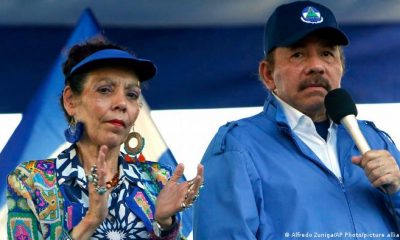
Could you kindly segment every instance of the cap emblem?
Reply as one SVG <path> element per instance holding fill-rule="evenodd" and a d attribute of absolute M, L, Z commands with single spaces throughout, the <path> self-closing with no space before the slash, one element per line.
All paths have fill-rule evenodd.
<path fill-rule="evenodd" d="M 301 20 L 306 23 L 317 24 L 322 23 L 324 19 L 321 16 L 321 14 L 319 10 L 314 7 L 309 6 L 305 8 L 304 8 L 302 12 Z"/>

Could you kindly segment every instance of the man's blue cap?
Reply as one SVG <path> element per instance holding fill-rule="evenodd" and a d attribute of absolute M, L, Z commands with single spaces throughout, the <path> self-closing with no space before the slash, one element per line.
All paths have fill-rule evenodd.
<path fill-rule="evenodd" d="M 137 58 L 135 55 L 133 55 L 126 51 L 117 49 L 103 49 L 105 50 L 100 50 L 88 56 L 81 61 L 72 68 L 68 76 L 69 77 L 77 72 L 84 71 L 84 69 L 89 69 L 89 67 L 102 67 L 110 65 L 119 65 L 126 66 L 134 71 L 137 75 L 140 81 L 144 81 L 152 78 L 156 73 L 156 66 L 149 60 Z"/>
<path fill-rule="evenodd" d="M 323 5 L 309 1 L 298 1 L 291 3 L 282 5 L 276 8 L 266 23 L 264 53 L 267 54 L 277 47 L 287 47 L 292 45 L 303 39 L 308 35 L 318 30 L 322 30 L 326 33 L 327 39 L 338 45 L 347 45 L 349 41 L 345 33 L 340 30 L 335 17 L 332 11 Z"/>

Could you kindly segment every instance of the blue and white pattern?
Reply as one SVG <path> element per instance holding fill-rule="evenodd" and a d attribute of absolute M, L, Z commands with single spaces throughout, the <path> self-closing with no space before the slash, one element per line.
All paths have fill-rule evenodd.
<path fill-rule="evenodd" d="M 131 199 L 130 194 L 135 191 L 145 191 L 142 181 L 147 185 L 153 185 L 142 178 L 138 167 L 134 164 L 129 164 L 125 162 L 122 153 L 119 157 L 119 164 L 120 172 L 118 185 L 112 191 L 108 200 L 108 207 L 109 211 L 108 216 L 92 236 L 92 239 L 123 240 L 126 239 L 149 239 L 149 231 L 151 231 L 137 214 L 135 207 L 129 200 Z M 88 209 L 89 200 L 87 186 L 87 181 L 84 170 L 80 163 L 78 156 L 75 149 L 75 145 L 72 146 L 59 155 L 56 164 L 58 182 L 65 201 L 65 216 L 67 216 L 64 224 L 69 230 L 79 223 L 86 213 Z"/>

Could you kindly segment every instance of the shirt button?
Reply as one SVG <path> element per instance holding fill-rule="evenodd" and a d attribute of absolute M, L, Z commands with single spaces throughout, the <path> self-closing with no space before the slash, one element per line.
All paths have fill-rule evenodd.
<path fill-rule="evenodd" d="M 112 197 L 116 198 L 117 197 L 117 193 L 113 192 L 115 193 L 112 193 Z"/>

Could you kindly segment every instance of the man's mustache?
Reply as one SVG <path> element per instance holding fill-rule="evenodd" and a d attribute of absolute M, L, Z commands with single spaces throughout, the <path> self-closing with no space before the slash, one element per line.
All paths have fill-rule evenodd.
<path fill-rule="evenodd" d="M 305 89 L 309 87 L 321 87 L 325 89 L 325 90 L 329 92 L 332 88 L 330 85 L 328 80 L 323 77 L 319 75 L 317 75 L 306 79 L 300 84 L 299 89 L 300 91 Z"/>

